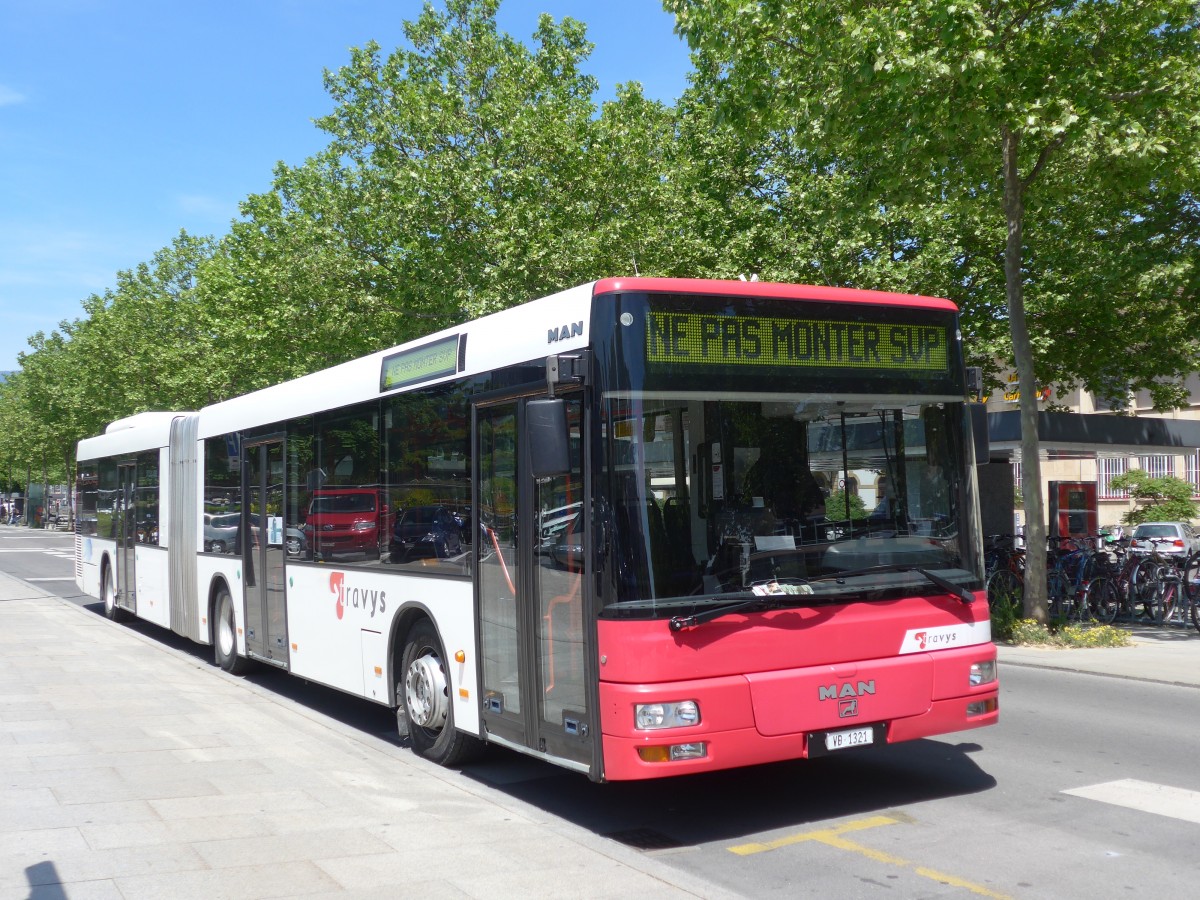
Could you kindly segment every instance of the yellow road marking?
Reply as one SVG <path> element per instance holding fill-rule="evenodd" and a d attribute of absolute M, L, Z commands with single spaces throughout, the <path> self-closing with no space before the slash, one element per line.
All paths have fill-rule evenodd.
<path fill-rule="evenodd" d="M 892 824 L 898 824 L 899 820 L 886 816 L 876 816 L 871 818 L 844 823 L 833 828 L 793 835 L 767 843 L 752 843 L 728 848 L 731 852 L 741 855 L 750 855 L 755 853 L 778 849 L 785 846 L 810 841 L 816 841 L 826 843 L 837 838 L 842 834 Z"/>
<path fill-rule="evenodd" d="M 843 837 L 843 835 L 876 827 L 902 823 L 905 818 L 881 815 L 840 824 L 831 828 L 796 834 L 765 843 L 748 843 L 727 848 L 733 853 L 746 856 L 777 849 L 787 846 L 812 841 L 856 853 L 874 861 L 912 870 L 917 875 L 962 889 L 993 900 L 1012 900 L 1007 895 L 995 892 L 981 885 L 926 867 L 917 865 L 903 858 L 859 844 Z"/>

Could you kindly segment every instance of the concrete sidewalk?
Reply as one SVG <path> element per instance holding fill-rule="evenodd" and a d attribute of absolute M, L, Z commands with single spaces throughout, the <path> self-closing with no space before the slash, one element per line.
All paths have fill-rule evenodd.
<path fill-rule="evenodd" d="M 426 898 L 729 897 L 728 892 L 571 823 L 417 758 L 412 753 L 305 708 L 0 572 L 0 897 L 107 898 L 421 897 Z"/>
<path fill-rule="evenodd" d="M 1129 626 L 1118 623 L 1117 627 L 1129 629 L 1133 636 L 1133 646 L 1120 648 L 1055 648 L 998 646 L 1002 681 L 1004 666 L 1023 666 L 1058 669 L 1076 672 L 1195 687 L 1200 687 L 1200 633 L 1191 627 L 1174 626 L 1161 628 L 1137 625 Z"/>

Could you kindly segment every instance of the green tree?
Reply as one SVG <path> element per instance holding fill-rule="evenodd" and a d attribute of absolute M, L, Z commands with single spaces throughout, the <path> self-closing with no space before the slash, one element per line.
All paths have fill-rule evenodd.
<path fill-rule="evenodd" d="M 860 520 L 868 517 L 868 512 L 863 501 L 857 493 L 848 493 L 841 488 L 832 492 L 826 500 L 826 518 L 836 521 L 855 520 Z"/>
<path fill-rule="evenodd" d="M 1038 359 L 1064 350 L 1046 331 L 1031 335 L 1025 296 L 1038 255 L 1038 235 L 1026 225 L 1047 220 L 1073 199 L 1088 197 L 1088 210 L 1107 209 L 1135 222 L 1157 184 L 1174 200 L 1189 205 L 1197 162 L 1194 102 L 1200 82 L 1196 5 L 1185 0 L 1119 4 L 1090 0 L 1056 4 L 922 0 L 901 4 L 711 0 L 664 0 L 695 52 L 698 72 L 716 76 L 724 110 L 750 134 L 789 134 L 806 151 L 828 158 L 834 170 L 861 173 L 867 201 L 884 208 L 912 209 L 906 220 L 964 223 L 961 260 L 976 252 L 987 281 L 996 285 L 995 267 L 1002 268 L 1005 302 L 1002 309 L 985 297 L 977 321 L 995 338 L 994 320 L 1005 319 L 1021 393 L 1023 480 L 1030 546 L 1041 546 L 1046 534 L 1038 456 L 1036 388 Z M 1029 557 L 1027 610 L 1042 622 L 1046 617 L 1044 556 Z M 1184 317 L 1195 296 L 1163 308 L 1159 294 L 1160 316 Z M 1075 268 L 1069 253 L 1040 267 Z M 1147 296 L 1128 289 L 1119 298 L 1125 303 Z M 1063 213 L 1064 235 L 1079 219 Z M 1095 298 L 1071 295 L 1076 309 Z M 1177 181 L 1179 170 L 1193 177 L 1188 183 Z M 971 292 L 970 269 L 960 283 Z M 1127 316 L 1122 324 L 1130 328 L 1139 317 Z"/>
<path fill-rule="evenodd" d="M 1111 485 L 1115 489 L 1127 491 L 1137 505 L 1122 516 L 1122 523 L 1132 525 L 1153 521 L 1190 521 L 1197 517 L 1197 503 L 1192 498 L 1194 488 L 1191 483 L 1173 476 L 1153 477 L 1143 469 L 1131 469 L 1126 472 L 1112 478 Z"/>

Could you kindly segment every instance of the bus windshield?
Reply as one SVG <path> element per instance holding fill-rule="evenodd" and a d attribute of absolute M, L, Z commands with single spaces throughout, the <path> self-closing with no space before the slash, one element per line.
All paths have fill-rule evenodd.
<path fill-rule="evenodd" d="M 796 604 L 885 599 L 944 592 L 930 585 L 932 578 L 968 591 L 982 586 L 972 451 L 955 310 L 922 301 L 839 303 L 802 296 L 788 298 L 625 293 L 595 316 L 600 395 L 597 428 L 602 449 L 593 493 L 603 531 L 593 537 L 604 615 L 677 615 L 681 606 L 721 605 L 763 594 L 791 596 Z"/>
<path fill-rule="evenodd" d="M 609 532 L 600 548 L 608 611 L 669 614 L 682 604 L 727 603 L 731 594 L 792 594 L 797 602 L 884 599 L 928 591 L 928 571 L 969 590 L 981 586 L 979 553 L 972 540 L 973 488 L 968 480 L 965 405 L 945 402 L 895 404 L 827 400 L 823 401 L 658 399 L 609 398 L 603 411 L 604 461 L 600 479 L 601 507 Z"/>

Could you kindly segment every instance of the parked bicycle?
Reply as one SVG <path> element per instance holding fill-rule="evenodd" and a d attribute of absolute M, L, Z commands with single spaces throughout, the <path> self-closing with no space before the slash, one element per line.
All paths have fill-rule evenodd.
<path fill-rule="evenodd" d="M 1023 607 L 1024 587 L 1025 550 L 1015 547 L 1015 535 L 994 535 L 988 537 L 985 552 L 986 585 L 989 607 L 993 612 L 1010 610 L 1019 613 Z"/>

